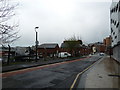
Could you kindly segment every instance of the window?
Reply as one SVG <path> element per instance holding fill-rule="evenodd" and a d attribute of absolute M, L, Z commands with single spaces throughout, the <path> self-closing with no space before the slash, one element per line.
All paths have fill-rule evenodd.
<path fill-rule="evenodd" d="M 120 11 L 120 0 L 119 2 L 119 13 Z"/>
<path fill-rule="evenodd" d="M 69 55 L 66 53 L 64 53 L 64 55 Z"/>
<path fill-rule="evenodd" d="M 110 10 L 110 14 L 112 14 L 112 10 Z"/>
<path fill-rule="evenodd" d="M 119 8 L 118 9 L 119 4 L 117 4 L 116 8 L 116 12 L 117 12 Z"/>
<path fill-rule="evenodd" d="M 112 23 L 112 18 L 111 20 L 111 25 Z"/>
<path fill-rule="evenodd" d="M 110 14 L 112 14 L 112 10 L 110 10 Z"/>
<path fill-rule="evenodd" d="M 117 12 L 117 5 L 115 8 L 115 12 Z"/>
<path fill-rule="evenodd" d="M 114 19 L 113 22 L 114 24 Z"/>
<path fill-rule="evenodd" d="M 113 30 L 111 27 L 111 32 L 112 34 Z"/>
<path fill-rule="evenodd" d="M 117 29 L 119 25 L 119 21 L 116 26 Z"/>
<path fill-rule="evenodd" d="M 115 11 L 115 6 L 114 8 L 114 13 Z"/>
<path fill-rule="evenodd" d="M 115 35 L 115 32 L 113 32 L 113 35 Z"/>
<path fill-rule="evenodd" d="M 116 21 L 115 20 L 114 25 L 116 25 Z"/>
<path fill-rule="evenodd" d="M 113 12 L 113 8 L 111 11 L 111 15 Z"/>

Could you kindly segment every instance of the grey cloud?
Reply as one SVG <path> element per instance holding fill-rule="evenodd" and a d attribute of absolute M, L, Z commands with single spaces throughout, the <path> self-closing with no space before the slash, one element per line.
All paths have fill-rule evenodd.
<path fill-rule="evenodd" d="M 69 37 L 73 35 L 73 34 L 78 35 L 80 35 L 84 41 L 84 42 L 88 43 L 98 41 L 102 41 L 103 38 L 109 35 L 109 10 L 111 2 L 86 2 L 82 3 L 78 0 L 58 0 L 58 2 L 55 0 L 51 0 L 49 1 L 54 1 L 56 2 L 47 3 L 48 0 L 21 0 L 20 2 L 23 7 L 19 9 L 20 27 L 21 29 L 20 34 L 22 34 L 22 35 L 21 39 L 15 42 L 14 44 L 19 45 L 19 44 L 24 45 L 34 45 L 35 39 L 35 35 L 34 28 L 35 26 L 39 26 L 40 27 L 38 31 L 39 33 L 39 39 L 40 43 L 49 42 L 56 42 L 60 44 L 61 44 L 64 39 Z M 63 2 L 63 7 L 65 8 L 62 8 L 62 4 Z M 59 4 L 60 2 L 60 6 Z"/>

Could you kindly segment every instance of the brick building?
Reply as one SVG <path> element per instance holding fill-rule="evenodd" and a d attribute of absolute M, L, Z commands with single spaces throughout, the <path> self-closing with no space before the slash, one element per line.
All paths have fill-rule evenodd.
<path fill-rule="evenodd" d="M 112 40 L 111 35 L 110 36 L 105 38 L 103 41 L 103 42 L 105 46 L 105 52 L 108 54 L 112 54 L 111 44 Z"/>
<path fill-rule="evenodd" d="M 95 42 L 97 43 L 92 43 L 88 45 L 91 47 L 92 50 L 93 48 L 95 49 L 95 52 L 94 51 L 94 50 L 91 51 L 94 53 L 96 53 L 96 52 L 100 53 L 103 52 L 104 53 L 106 49 L 106 46 L 101 42 Z"/>
<path fill-rule="evenodd" d="M 61 45 L 60 52 L 67 52 L 71 54 L 73 56 L 87 55 L 91 53 L 92 51 L 90 47 L 82 44 L 81 42 L 83 41 L 79 40 L 77 41 L 63 41 L 63 43 Z M 77 43 L 75 44 L 71 44 L 74 46 L 70 48 L 67 43 L 69 42 L 73 43 Z"/>
<path fill-rule="evenodd" d="M 59 50 L 59 45 L 55 43 L 44 43 L 46 44 L 42 44 L 38 46 L 38 56 L 44 57 L 48 56 L 49 57 L 57 57 Z"/>
<path fill-rule="evenodd" d="M 99 42 L 98 42 L 94 44 L 96 48 L 96 51 L 99 53 L 103 52 L 104 53 L 105 53 L 106 47 L 103 43 Z"/>
<path fill-rule="evenodd" d="M 103 40 L 103 42 L 106 47 L 111 46 L 111 36 L 107 37 Z"/>

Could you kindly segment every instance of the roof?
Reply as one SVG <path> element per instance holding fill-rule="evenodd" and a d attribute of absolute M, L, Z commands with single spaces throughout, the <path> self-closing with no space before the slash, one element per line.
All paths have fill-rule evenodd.
<path fill-rule="evenodd" d="M 59 47 L 57 43 L 45 43 L 47 44 L 42 44 L 37 47 L 39 48 L 55 48 L 57 45 Z"/>

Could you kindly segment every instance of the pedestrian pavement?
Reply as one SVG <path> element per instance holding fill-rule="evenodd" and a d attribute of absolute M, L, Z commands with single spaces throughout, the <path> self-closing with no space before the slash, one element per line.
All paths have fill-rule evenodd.
<path fill-rule="evenodd" d="M 84 58 L 82 57 L 78 57 L 76 58 L 66 58 L 62 59 L 60 58 L 49 60 L 46 61 L 42 59 L 40 60 L 37 61 L 39 62 L 27 62 L 23 64 L 17 64 L 13 65 L 5 66 L 2 67 L 2 72 L 6 72 L 11 71 L 23 69 L 33 67 L 45 65 L 50 64 L 61 62 L 66 61 L 72 60 L 80 58 Z"/>
<path fill-rule="evenodd" d="M 120 63 L 113 59 L 108 56 L 106 56 L 97 62 L 96 63 L 91 69 L 85 72 L 85 74 L 81 76 L 83 78 L 84 76 L 84 79 L 80 79 L 78 86 L 78 88 L 85 88 L 87 90 L 87 88 L 120 88 L 120 70 L 119 72 L 120 68 Z M 83 84 L 84 81 L 84 86 Z"/>

